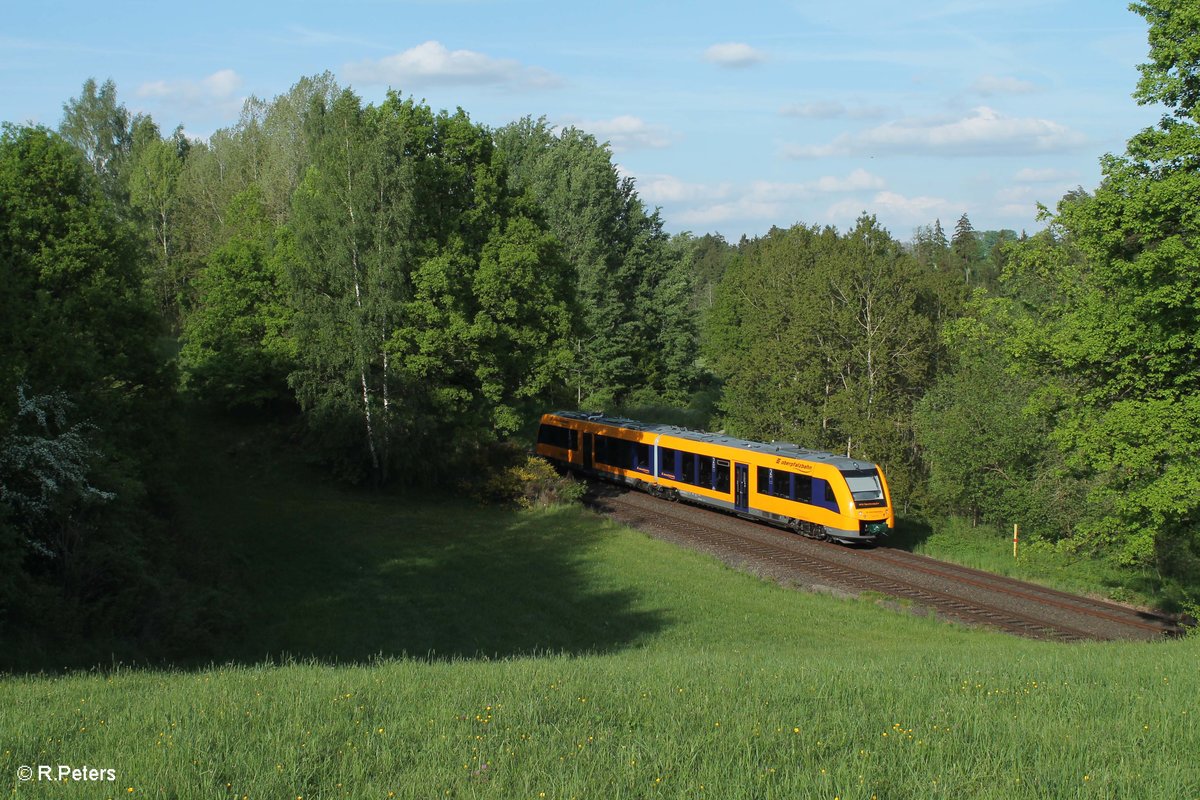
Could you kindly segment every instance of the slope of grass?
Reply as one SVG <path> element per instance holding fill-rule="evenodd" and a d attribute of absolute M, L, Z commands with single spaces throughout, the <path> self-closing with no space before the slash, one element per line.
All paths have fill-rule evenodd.
<path fill-rule="evenodd" d="M 0 770 L 14 797 L 313 798 L 650 798 L 1199 797 L 1196 640 L 1147 644 L 1050 645 L 960 628 L 847 600 L 790 591 L 572 509 L 519 513 L 480 508 L 445 497 L 385 496 L 337 489 L 300 469 L 279 469 L 276 454 L 210 436 L 195 445 L 216 469 L 197 470 L 183 522 L 209 533 L 213 547 L 226 554 L 220 576 L 239 624 L 224 631 L 214 664 L 6 677 L 0 684 Z M 22 765 L 113 769 L 114 782 L 20 781 Z"/>
<path fill-rule="evenodd" d="M 1058 549 L 1046 542 L 1021 539 L 1014 558 L 1011 528 L 1003 530 L 991 525 L 974 526 L 959 517 L 937 519 L 932 525 L 913 520 L 903 520 L 899 530 L 888 544 L 939 559 L 1039 583 L 1066 591 L 1132 603 L 1149 608 L 1157 607 L 1170 612 L 1179 612 L 1180 600 L 1186 591 L 1195 591 L 1166 580 L 1150 568 L 1122 567 L 1090 556 Z"/>

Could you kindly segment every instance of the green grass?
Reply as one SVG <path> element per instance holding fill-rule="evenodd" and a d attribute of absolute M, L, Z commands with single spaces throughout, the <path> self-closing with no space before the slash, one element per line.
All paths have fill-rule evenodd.
<path fill-rule="evenodd" d="M 277 470 L 277 456 L 254 445 L 197 472 L 183 520 L 228 554 L 219 576 L 237 623 L 222 632 L 215 664 L 9 676 L 0 682 L 0 772 L 14 797 L 313 798 L 673 798 L 1200 798 L 1197 640 L 1142 644 L 1051 645 L 974 631 L 849 600 L 788 590 L 578 511 L 503 512 L 436 497 L 374 495 L 339 489 L 298 469 Z M 117 781 L 99 784 L 19 782 L 19 765 L 114 768 Z M 225 453 L 228 443 L 211 436 L 207 447 Z"/>
<path fill-rule="evenodd" d="M 1175 587 L 1151 569 L 1123 567 L 1082 554 L 1061 550 L 1046 542 L 1019 539 L 1016 559 L 1013 554 L 1012 529 L 1002 529 L 989 525 L 972 526 L 967 520 L 951 517 L 936 520 L 932 525 L 913 520 L 902 520 L 898 532 L 888 544 L 939 559 L 1039 583 L 1066 591 L 1138 604 L 1144 607 L 1159 607 L 1172 612 L 1179 611 Z"/>

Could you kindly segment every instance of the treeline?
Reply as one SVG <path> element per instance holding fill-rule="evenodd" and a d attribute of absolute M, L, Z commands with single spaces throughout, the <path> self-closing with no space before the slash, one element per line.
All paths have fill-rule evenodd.
<path fill-rule="evenodd" d="M 1149 22 L 1150 59 L 1141 68 L 1134 99 L 1166 109 L 1159 125 L 1134 134 L 1123 155 L 1102 158 L 1102 182 L 1094 192 L 1075 191 L 1062 198 L 1043 232 L 1009 251 L 1010 261 L 995 292 L 974 295 L 962 318 L 945 327 L 954 362 L 920 406 L 916 424 L 929 467 L 931 499 L 941 506 L 978 514 L 985 519 L 1028 522 L 1041 536 L 1108 555 L 1125 564 L 1149 565 L 1194 587 L 1200 582 L 1200 325 L 1200 104 L 1200 37 L 1189 5 L 1171 0 L 1152 0 L 1131 6 Z"/>
<path fill-rule="evenodd" d="M 1168 112 L 1157 126 L 1133 135 L 1123 156 L 1105 156 L 1102 183 L 1094 192 L 1072 191 L 1044 216 L 1047 228 L 1030 238 L 1006 232 L 978 234 L 964 215 L 949 242 L 940 224 L 918 230 L 912 242 L 902 247 L 865 216 L 850 233 L 800 226 L 742 245 L 721 284 L 705 335 L 706 358 L 725 384 L 721 407 L 730 432 L 758 438 L 788 439 L 869 458 L 884 464 L 903 508 L 964 515 L 976 521 L 1021 525 L 1027 536 L 1128 565 L 1150 566 L 1185 590 L 1200 583 L 1200 209 L 1200 59 L 1196 55 L 1200 35 L 1178 3 L 1162 0 L 1133 7 L 1149 21 L 1151 52 L 1134 96 L 1141 104 L 1162 104 Z"/>
<path fill-rule="evenodd" d="M 61 138 L 45 130 L 6 128 L 0 138 L 0 633 L 6 660 L 17 648 L 18 637 L 66 641 L 96 632 L 149 631 L 166 641 L 190 626 L 188 614 L 201 608 L 203 597 L 178 614 L 164 614 L 187 571 L 174 569 L 183 557 L 166 526 L 172 495 L 175 377 L 158 339 L 159 319 L 144 290 L 143 248 L 78 152 Z"/>
<path fill-rule="evenodd" d="M 76 628 L 99 619 L 135 633 L 197 623 L 162 601 L 189 581 L 186 547 L 171 533 L 172 471 L 182 460 L 171 445 L 180 408 L 190 403 L 295 420 L 304 449 L 342 479 L 375 486 L 487 472 L 496 447 L 555 405 L 609 409 L 716 404 L 715 424 L 738 436 L 792 441 L 875 460 L 885 467 L 903 513 L 958 513 L 984 523 L 1021 523 L 1028 536 L 1158 570 L 1193 585 L 1200 579 L 1196 484 L 1200 479 L 1200 266 L 1196 255 L 1198 170 L 1196 34 L 1168 0 L 1136 7 L 1150 22 L 1151 55 L 1135 96 L 1170 111 L 1158 127 L 1134 135 L 1123 157 L 1106 156 L 1102 186 L 1066 196 L 1038 235 L 976 231 L 964 213 L 948 235 L 938 220 L 901 243 L 865 213 L 850 231 L 799 225 L 731 245 L 718 236 L 670 235 L 592 135 L 527 118 L 495 130 L 394 93 L 370 105 L 325 75 L 305 79 L 272 101 L 250 99 L 237 123 L 200 142 L 126 111 L 112 84 L 89 81 L 65 107 L 60 129 L 5 127 L 0 150 L 0 626 L 29 628 L 49 606 Z"/>
<path fill-rule="evenodd" d="M 180 337 L 184 387 L 197 397 L 229 408 L 298 403 L 313 444 L 346 478 L 377 483 L 415 475 L 414 464 L 445 466 L 471 447 L 511 434 L 549 401 L 612 405 L 636 391 L 661 399 L 679 399 L 694 381 L 696 335 L 688 304 L 690 288 L 685 252 L 672 244 L 657 213 L 644 208 L 630 180 L 619 178 L 607 147 L 580 130 L 554 131 L 541 120 L 525 119 L 495 131 L 473 122 L 464 111 L 438 112 L 392 92 L 379 106 L 364 104 L 327 75 L 301 80 L 289 93 L 269 102 L 249 100 L 238 124 L 198 143 L 176 134 L 162 139 L 150 119 L 133 119 L 128 126 L 75 125 L 71 121 L 127 119 L 110 83 L 97 91 L 93 82 L 67 108 L 62 134 L 86 153 L 98 141 L 114 155 L 91 159 L 114 204 L 124 208 L 146 246 L 147 287 L 169 329 Z"/>
<path fill-rule="evenodd" d="M 666 235 L 657 212 L 644 207 L 631 180 L 619 177 L 607 146 L 579 129 L 555 130 L 541 120 L 523 119 L 497 131 L 393 93 L 378 105 L 366 104 L 325 75 L 302 80 L 274 101 L 249 100 L 237 124 L 199 142 L 127 111 L 112 84 L 90 81 L 66 104 L 60 130 L 6 126 L 0 146 L 2 289 L 0 357 L 0 625 L 26 630 L 51 605 L 69 620 L 108 620 L 122 632 L 177 624 L 160 596 L 187 572 L 187 546 L 171 533 L 172 469 L 187 466 L 172 448 L 181 402 L 299 420 L 303 449 L 344 480 L 377 486 L 486 472 L 503 442 L 549 406 L 683 401 L 696 382 L 698 341 L 690 264 L 692 248 Z"/>

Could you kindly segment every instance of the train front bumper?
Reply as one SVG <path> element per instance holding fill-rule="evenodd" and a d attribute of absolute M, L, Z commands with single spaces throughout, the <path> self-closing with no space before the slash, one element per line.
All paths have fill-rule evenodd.
<path fill-rule="evenodd" d="M 879 538 L 888 536 L 891 532 L 886 520 L 873 521 L 861 520 L 857 530 L 845 530 L 826 526 L 825 530 L 828 538 L 834 540 L 845 543 L 851 543 L 872 542 Z"/>

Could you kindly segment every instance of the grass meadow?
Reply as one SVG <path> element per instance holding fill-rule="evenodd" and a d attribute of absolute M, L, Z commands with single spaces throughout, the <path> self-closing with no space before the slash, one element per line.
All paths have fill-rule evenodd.
<path fill-rule="evenodd" d="M 619 798 L 1200 798 L 1199 638 L 1169 642 L 1063 645 L 1031 642 L 880 608 L 873 602 L 810 594 L 781 587 L 570 508 L 523 512 L 482 508 L 448 497 L 383 495 L 339 489 L 300 469 L 278 470 L 269 451 L 212 441 L 206 469 L 197 469 L 180 524 L 209 538 L 229 617 L 208 661 L 8 674 L 0 679 L 0 790 L 16 798 Z M 113 769 L 116 780 L 20 780 L 20 766 Z"/>
<path fill-rule="evenodd" d="M 1019 540 L 1016 558 L 1013 553 L 1013 527 L 1003 528 L 992 525 L 973 526 L 966 519 L 950 517 L 938 520 L 933 525 L 906 519 L 890 544 L 935 558 L 1038 583 L 1063 590 L 1178 613 L 1185 608 L 1187 588 L 1166 578 L 1150 567 L 1123 567 L 1041 541 Z"/>

